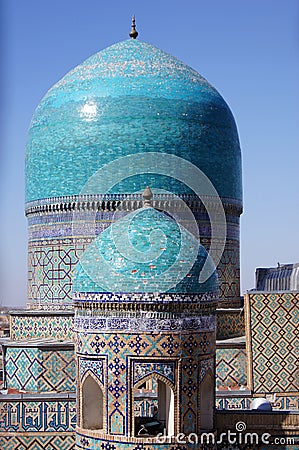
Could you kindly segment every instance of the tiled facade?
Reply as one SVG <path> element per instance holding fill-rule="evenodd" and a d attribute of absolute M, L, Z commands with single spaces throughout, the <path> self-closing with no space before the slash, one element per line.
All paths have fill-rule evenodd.
<path fill-rule="evenodd" d="M 28 246 L 28 308 L 49 311 L 71 309 L 72 305 L 71 291 L 74 272 L 79 259 L 84 251 L 94 238 L 100 234 L 112 223 L 115 212 L 109 212 L 106 208 L 124 208 L 122 215 L 128 214 L 126 210 L 135 209 L 142 203 L 141 195 L 135 195 L 136 201 L 124 200 L 125 196 L 101 196 L 86 196 L 85 200 L 76 196 L 59 199 L 49 199 L 49 204 L 44 200 L 40 202 L 34 202 L 31 207 L 27 207 L 29 239 Z M 224 251 L 218 267 L 219 287 L 219 304 L 223 307 L 240 307 L 239 240 L 239 216 L 242 208 L 232 199 L 223 199 L 227 223 L 227 233 Z M 209 217 L 202 204 L 192 195 L 180 195 L 183 202 L 190 207 L 199 227 L 199 233 L 202 245 L 209 249 L 211 242 L 211 229 Z M 164 195 L 153 202 L 159 208 L 166 208 L 175 211 L 174 201 L 172 197 Z M 231 319 L 221 328 L 226 331 L 229 324 L 232 331 Z M 206 199 L 211 209 L 215 208 L 211 199 Z M 233 326 L 237 331 L 237 323 Z M 182 214 L 178 210 L 175 214 Z"/>
<path fill-rule="evenodd" d="M 244 313 L 242 309 L 218 309 L 216 314 L 217 324 L 217 339 L 221 340 L 222 339 L 227 339 L 236 337 L 240 337 L 245 335 Z"/>
<path fill-rule="evenodd" d="M 253 356 L 248 360 L 250 361 L 249 372 L 249 382 L 254 394 L 286 394 L 289 396 L 299 396 L 299 381 L 298 362 L 299 340 L 298 334 L 299 314 L 298 302 L 299 298 L 299 292 L 261 292 L 250 292 L 245 295 L 246 316 L 247 330 L 248 354 Z"/>
<path fill-rule="evenodd" d="M 159 375 L 170 384 L 175 393 L 176 408 L 180 405 L 180 410 L 176 412 L 178 422 L 184 431 L 197 429 L 200 419 L 198 415 L 199 407 L 198 391 L 200 375 L 203 379 L 207 371 L 214 375 L 213 338 L 213 332 L 206 332 L 200 333 L 153 333 L 149 335 L 145 333 L 133 334 L 102 334 L 88 333 L 85 337 L 82 333 L 78 335 L 77 352 L 79 359 L 79 367 L 88 360 L 91 368 L 93 364 L 100 365 L 106 375 L 102 379 L 107 397 L 107 402 L 109 414 L 106 420 L 106 429 L 104 433 L 113 435 L 128 436 L 131 430 L 133 409 L 131 389 L 137 376 L 134 367 L 147 364 L 147 375 Z M 167 371 L 167 375 L 159 373 L 164 367 L 175 367 L 177 368 Z M 97 369 L 96 376 L 101 383 L 102 370 Z M 179 358 L 185 358 L 186 362 L 182 364 L 178 371 Z M 85 369 L 94 372 L 95 368 Z M 79 394 L 81 391 L 81 386 L 79 381 Z M 80 397 L 79 404 L 83 402 Z M 181 397 L 177 397 L 179 392 Z"/>
<path fill-rule="evenodd" d="M 247 294 L 246 319 L 247 345 L 221 342 L 216 353 L 216 338 L 222 341 L 245 335 L 245 325 L 240 299 L 239 218 L 242 211 L 241 158 L 236 126 L 229 108 L 215 89 L 195 71 L 171 56 L 148 44 L 132 40 L 116 44 L 96 54 L 71 71 L 48 92 L 36 110 L 29 133 L 26 161 L 26 212 L 29 230 L 28 261 L 28 312 L 12 314 L 11 339 L 19 345 L 7 344 L 5 354 L 6 381 L 10 388 L 45 394 L 77 392 L 77 409 L 73 400 L 36 399 L 1 403 L 0 446 L 8 450 L 67 450 L 75 448 L 74 431 L 77 420 L 77 449 L 102 450 L 171 450 L 208 449 L 213 447 L 169 442 L 159 445 L 155 438 L 138 436 L 135 417 L 151 417 L 155 405 L 159 410 L 159 382 L 173 397 L 173 433 L 199 433 L 214 426 L 215 382 L 218 390 L 217 409 L 236 410 L 250 408 L 251 396 L 278 395 L 273 400 L 275 409 L 298 408 L 299 395 L 297 358 L 298 346 L 298 293 L 251 293 Z M 198 199 L 186 181 L 188 174 L 175 179 L 176 167 L 169 163 L 169 173 L 156 173 L 147 165 L 148 155 L 157 151 L 155 163 L 171 155 L 193 164 L 208 176 L 219 194 Z M 226 240 L 218 267 L 219 285 L 213 265 L 212 277 L 201 284 L 196 277 L 201 271 L 214 238 L 218 250 L 222 247 L 221 210 L 225 216 Z M 105 165 L 128 156 L 135 156 L 135 163 L 127 166 L 121 162 L 115 171 L 104 178 L 102 191 L 94 178 Z M 182 212 L 178 199 L 188 206 L 198 226 L 201 246 L 194 253 L 194 261 L 190 256 L 198 242 L 190 232 L 186 209 Z M 92 392 L 97 394 L 96 417 L 102 414 L 102 421 L 97 426 L 86 420 Z M 156 189 L 167 189 L 167 193 L 157 193 L 145 209 L 141 192 L 147 186 Z M 138 397 L 143 385 L 152 381 L 152 401 Z M 119 252 L 116 239 L 120 236 L 123 242 L 128 237 L 127 254 Z M 135 226 L 126 226 L 137 210 L 143 216 Z M 161 253 L 152 260 L 145 258 L 155 244 Z M 72 348 L 63 347 L 62 341 L 72 340 L 74 331 L 76 359 Z M 130 171 L 137 161 L 144 162 L 140 174 Z M 58 344 L 50 348 L 44 341 L 54 337 Z M 31 344 L 35 337 L 44 340 L 40 347 Z M 214 231 L 210 214 L 211 209 L 215 215 L 217 225 Z M 183 257 L 177 257 L 185 242 L 188 248 Z M 179 278 L 183 265 L 189 265 L 188 270 Z M 182 218 L 182 227 L 175 223 L 180 213 Z M 131 281 L 130 289 L 124 282 L 125 277 Z M 206 414 L 210 420 L 208 425 L 203 421 Z M 204 406 L 211 403 L 211 407 L 207 413 Z M 218 299 L 221 310 L 216 311 Z"/>
<path fill-rule="evenodd" d="M 36 398 L 32 400 L 0 400 L 0 440 L 7 433 L 21 433 L 46 432 L 50 433 L 59 432 L 74 432 L 76 424 L 76 404 L 75 399 L 71 400 L 42 400 Z"/>
<path fill-rule="evenodd" d="M 218 348 L 216 351 L 216 389 L 232 389 L 247 388 L 247 356 L 245 348 Z"/>
<path fill-rule="evenodd" d="M 24 348 L 15 347 L 8 347 L 5 354 L 6 366 L 6 380 L 9 388 L 31 392 L 75 392 L 75 361 L 73 349 L 65 350 L 57 348 L 48 349 L 42 348 L 29 348 L 24 346 Z"/>
<path fill-rule="evenodd" d="M 173 269 L 172 259 L 180 259 L 179 263 L 187 263 L 195 243 L 194 238 L 181 228 L 179 232 L 173 219 L 149 207 L 133 216 L 130 225 L 120 220 L 112 227 L 103 232 L 89 247 L 80 261 L 73 284 L 74 288 L 76 351 L 78 359 L 78 417 L 79 435 L 84 430 L 78 444 L 80 449 L 85 446 L 92 448 L 119 448 L 120 442 L 129 448 L 169 448 L 161 444 L 147 446 L 145 437 L 139 434 L 139 426 L 136 420 L 136 393 L 144 383 L 151 379 L 161 385 L 156 394 L 158 409 L 162 415 L 163 406 L 173 398 L 164 426 L 173 433 L 183 432 L 187 434 L 201 430 L 203 405 L 201 405 L 202 386 L 210 380 L 205 391 L 210 394 L 209 427 L 213 426 L 213 416 L 215 364 L 215 313 L 218 297 L 218 282 L 213 265 L 213 275 L 204 283 L 200 284 L 198 278 L 208 254 L 203 247 L 196 247 L 196 261 L 184 276 L 178 277 L 180 268 Z M 113 232 L 119 237 L 127 232 L 135 248 L 143 254 L 147 252 L 148 242 L 143 237 L 150 234 L 153 227 L 161 229 L 167 240 L 167 258 L 162 252 L 153 262 L 134 260 L 130 252 L 120 254 L 112 237 Z M 85 419 L 89 414 L 85 408 L 88 400 L 87 387 L 93 382 L 93 396 L 98 395 L 102 406 L 101 422 L 95 426 Z M 99 272 L 98 261 L 101 255 L 107 260 L 112 271 L 117 269 L 118 277 L 110 280 L 111 274 L 104 269 Z M 188 251 L 184 257 L 176 258 L 178 244 L 183 246 L 185 238 Z M 177 280 L 167 292 L 163 289 L 165 282 L 173 282 L 172 277 Z M 161 400 L 163 389 L 168 392 L 168 399 Z M 110 281 L 115 284 L 107 291 L 106 283 Z M 154 268 L 152 280 L 146 273 Z M 149 281 L 143 286 L 143 278 Z M 90 266 L 96 273 L 89 271 Z M 170 264 L 170 272 L 166 271 Z"/>
<path fill-rule="evenodd" d="M 33 307 L 37 309 L 44 307 L 44 305 L 49 305 L 48 310 L 71 307 L 72 272 L 79 258 L 87 244 L 85 240 L 76 243 L 75 246 L 72 239 L 54 239 L 48 240 L 29 242 L 28 251 L 28 307 Z"/>
<path fill-rule="evenodd" d="M 40 365 L 38 360 L 39 354 L 39 350 L 36 348 L 21 349 L 17 348 L 11 348 L 7 350 L 6 367 L 6 379 L 10 388 L 23 389 L 27 391 L 37 392 L 38 390 L 37 380 L 40 374 Z"/>
<path fill-rule="evenodd" d="M 52 312 L 46 313 L 41 311 L 39 312 L 23 311 L 18 313 L 11 312 L 10 335 L 11 339 L 17 341 L 25 339 L 33 339 L 37 337 L 42 338 L 54 338 L 58 340 L 71 340 L 73 337 L 73 312 L 66 313 Z"/>
<path fill-rule="evenodd" d="M 275 400 L 273 403 L 273 408 L 276 410 L 299 410 L 299 396 L 289 396 L 281 395 L 277 394 Z"/>
<path fill-rule="evenodd" d="M 84 337 L 79 335 L 79 360 L 80 374 L 79 393 L 81 389 L 81 382 L 88 372 L 92 372 L 105 387 L 104 391 L 108 397 L 107 401 L 108 406 L 107 411 L 111 410 L 108 405 L 117 406 L 105 422 L 107 428 L 100 432 L 83 430 L 79 428 L 77 432 L 77 448 L 94 449 L 144 449 L 148 450 L 169 449 L 198 449 L 200 447 L 188 444 L 183 447 L 174 443 L 168 444 L 155 444 L 155 438 L 140 439 L 132 436 L 128 437 L 127 425 L 130 429 L 133 413 L 132 388 L 137 385 L 149 376 L 161 377 L 177 392 L 182 388 L 181 383 L 183 383 L 183 400 L 184 407 L 182 411 L 177 407 L 177 420 L 182 420 L 182 426 L 193 426 L 196 419 L 195 410 L 191 416 L 190 405 L 196 405 L 198 392 L 196 387 L 208 372 L 213 373 L 214 367 L 214 361 L 205 358 L 201 353 L 210 352 L 210 348 L 203 349 L 199 343 L 199 334 L 181 336 L 177 334 L 158 333 L 150 337 L 146 333 L 131 335 L 123 333 L 121 334 L 92 335 L 88 333 L 85 338 L 88 343 L 88 347 L 81 347 Z M 185 362 L 178 371 L 178 357 L 179 353 L 183 359 L 185 354 Z M 105 380 L 105 375 L 108 379 L 108 384 Z M 182 376 L 177 378 L 180 371 Z M 80 352 L 87 356 L 80 356 Z M 206 445 L 205 449 L 212 448 Z M 176 394 L 176 404 L 178 399 Z M 82 399 L 80 394 L 80 404 Z"/>
<path fill-rule="evenodd" d="M 27 450 L 43 450 L 47 449 L 52 450 L 75 450 L 75 434 L 71 433 L 63 434 L 65 433 L 51 434 L 43 434 L 39 432 L 35 432 L 34 434 L 27 436 L 24 432 L 18 435 L 2 436 L 0 433 L 0 445 L 2 449 L 9 450 L 14 450 L 18 449 Z"/>
<path fill-rule="evenodd" d="M 240 280 L 239 267 L 239 219 L 242 208 L 241 156 L 237 132 L 233 117 L 227 105 L 215 89 L 198 73 L 170 55 L 148 44 L 131 39 L 114 45 L 96 54 L 72 70 L 47 93 L 35 112 L 29 132 L 26 160 L 26 210 L 29 222 L 29 276 L 28 307 L 38 309 L 62 309 L 71 307 L 71 287 L 73 270 L 87 245 L 113 221 L 113 210 L 117 209 L 127 194 L 134 196 L 148 185 L 155 189 L 163 189 L 182 197 L 190 195 L 189 176 L 175 178 L 177 163 L 168 163 L 166 173 L 161 173 L 155 162 L 156 171 L 149 170 L 146 157 L 153 152 L 169 155 L 182 158 L 201 170 L 211 181 L 223 203 L 227 227 L 226 245 L 218 269 L 221 301 L 224 307 L 239 307 Z M 105 178 L 106 188 L 101 190 L 97 182 L 92 183 L 93 176 L 107 164 L 135 154 L 138 161 L 145 159 L 141 172 L 132 174 L 128 172 L 132 165 L 119 164 L 116 173 Z M 191 208 L 198 225 L 203 245 L 208 248 L 211 242 L 210 216 L 202 206 L 198 209 L 193 198 Z M 129 209 L 134 210 L 140 206 L 140 198 L 136 197 Z M 109 187 L 110 178 L 114 180 L 116 175 L 117 183 Z M 96 217 L 92 217 L 92 211 L 97 211 Z"/>
<path fill-rule="evenodd" d="M 69 73 L 48 92 L 36 110 L 29 132 L 26 160 L 26 210 L 29 231 L 28 258 L 28 307 L 33 314 L 11 316 L 11 338 L 17 340 L 40 338 L 71 339 L 74 325 L 76 334 L 78 406 L 78 426 L 82 428 L 83 388 L 87 379 L 95 381 L 103 395 L 104 418 L 100 442 L 90 429 L 89 434 L 78 432 L 77 448 L 97 448 L 112 450 L 123 447 L 146 450 L 196 448 L 188 444 L 184 447 L 173 444 L 157 445 L 134 437 L 134 420 L 136 401 L 132 393 L 145 381 L 154 376 L 174 392 L 174 415 L 175 429 L 187 433 L 201 430 L 202 393 L 201 386 L 210 379 L 208 390 L 214 402 L 216 306 L 219 296 L 223 307 L 239 307 L 239 219 L 242 209 L 241 158 L 237 130 L 230 110 L 218 92 L 199 74 L 173 57 L 150 45 L 131 39 L 115 45 L 93 56 Z M 34 348 L 29 345 L 22 348 L 6 347 L 7 383 L 19 389 L 43 392 L 73 390 L 75 374 L 71 350 Z M 112 223 L 123 224 L 122 217 L 142 206 L 140 193 L 148 185 L 155 189 L 167 189 L 167 196 L 157 196 L 147 214 L 155 215 L 142 222 L 142 230 L 134 229 L 130 238 L 140 254 L 148 251 L 148 243 L 142 234 L 159 223 L 168 242 L 159 241 L 163 251 L 155 263 L 132 266 L 132 253 L 124 264 L 110 235 Z M 153 173 L 146 164 L 146 157 L 151 151 L 182 158 L 200 169 L 212 182 L 222 200 L 220 210 L 214 197 L 197 198 L 184 178 L 174 176 L 176 167 L 169 161 L 166 173 Z M 179 248 L 185 242 L 189 250 L 178 261 L 179 266 L 187 266 L 196 239 L 159 210 L 179 214 L 180 208 L 173 194 L 178 195 L 191 211 L 198 226 L 201 244 L 183 277 L 178 276 L 182 269 L 175 266 Z M 117 182 L 113 187 L 101 190 L 98 185 L 89 184 L 88 193 L 84 190 L 91 177 L 106 164 L 128 155 L 135 155 L 138 160 L 145 157 L 141 172 L 128 175 L 128 167 L 120 165 L 116 172 Z M 212 277 L 201 285 L 197 278 L 207 258 L 206 248 L 216 245 L 220 250 L 224 236 L 220 226 L 221 208 L 226 220 L 226 242 L 218 268 L 219 284 L 213 266 Z M 103 289 L 103 283 L 111 277 L 111 270 L 121 266 L 118 277 L 129 270 L 135 284 L 134 289 L 125 289 L 124 284 Z M 51 440 L 44 445 L 73 447 L 72 442 L 57 436 L 58 441 Z M 109 271 L 105 273 L 103 264 L 97 267 L 98 248 L 109 263 Z M 27 449 L 39 448 L 40 443 L 19 443 L 11 445 L 23 445 Z M 72 290 L 75 298 L 75 320 L 66 312 L 72 309 Z M 95 268 L 91 279 L 86 275 L 89 259 Z M 151 287 L 151 281 L 157 274 L 160 284 Z M 123 199 L 124 194 L 133 194 L 133 200 Z M 211 209 L 218 227 L 213 229 Z M 166 279 L 174 283 L 169 289 L 165 287 Z M 181 212 L 183 226 L 189 223 Z M 117 230 L 124 238 L 128 230 Z M 167 265 L 171 267 L 168 274 L 164 272 Z M 237 321 L 233 328 L 239 333 Z"/>
<path fill-rule="evenodd" d="M 10 450 L 46 450 L 73 450 L 75 446 L 76 406 L 76 402 L 74 398 L 56 399 L 44 398 L 38 397 L 30 399 L 24 397 L 21 399 L 1 399 L 0 404 L 0 445 L 1 449 Z"/>

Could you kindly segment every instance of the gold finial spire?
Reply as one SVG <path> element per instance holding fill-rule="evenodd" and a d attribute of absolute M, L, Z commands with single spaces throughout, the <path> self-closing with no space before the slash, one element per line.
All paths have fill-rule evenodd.
<path fill-rule="evenodd" d="M 138 33 L 136 29 L 135 21 L 135 17 L 133 14 L 132 19 L 132 27 L 130 32 L 129 35 L 131 38 L 136 39 L 138 35 Z"/>
<path fill-rule="evenodd" d="M 153 200 L 153 194 L 148 185 L 143 192 L 142 196 L 143 198 L 143 205 L 144 207 L 148 207 L 153 205 L 152 198 Z"/>

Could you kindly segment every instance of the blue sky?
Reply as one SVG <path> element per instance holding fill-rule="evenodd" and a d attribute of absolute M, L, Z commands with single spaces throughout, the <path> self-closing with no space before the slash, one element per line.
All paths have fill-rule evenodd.
<path fill-rule="evenodd" d="M 181 59 L 199 72 L 215 86 L 231 107 L 238 125 L 243 157 L 244 211 L 241 222 L 241 269 L 242 291 L 254 287 L 254 268 L 299 261 L 298 225 L 299 221 L 299 155 L 299 112 L 299 2 L 295 0 L 187 0 L 115 1 L 83 0 L 0 0 L 2 21 L 1 26 L 1 135 L 0 176 L 1 199 L 0 244 L 1 282 L 0 301 L 3 305 L 26 305 L 27 233 L 24 212 L 24 160 L 27 132 L 32 114 L 46 91 L 68 71 L 94 53 L 118 41 L 127 39 L 131 16 L 135 12 L 140 39 L 151 43 Z"/>

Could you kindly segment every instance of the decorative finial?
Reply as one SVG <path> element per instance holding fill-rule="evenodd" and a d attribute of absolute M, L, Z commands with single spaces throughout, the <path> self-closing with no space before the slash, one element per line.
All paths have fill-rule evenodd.
<path fill-rule="evenodd" d="M 142 196 L 143 198 L 143 206 L 146 207 L 151 207 L 153 203 L 152 202 L 153 194 L 150 188 L 147 186 L 143 192 Z"/>
<path fill-rule="evenodd" d="M 129 35 L 131 38 L 136 39 L 138 35 L 138 33 L 136 29 L 135 21 L 135 17 L 133 14 L 132 19 L 132 27 L 130 32 Z"/>

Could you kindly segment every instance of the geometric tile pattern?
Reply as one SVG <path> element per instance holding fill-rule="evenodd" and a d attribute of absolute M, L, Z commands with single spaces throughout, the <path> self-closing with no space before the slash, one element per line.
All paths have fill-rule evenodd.
<path fill-rule="evenodd" d="M 71 296 L 72 280 L 75 267 L 79 259 L 88 245 L 92 241 L 91 232 L 82 219 L 82 224 L 78 224 L 76 231 L 72 230 L 72 215 L 68 213 L 58 213 L 54 215 L 35 216 L 29 215 L 28 272 L 28 308 L 33 309 L 52 309 L 62 309 L 71 307 Z M 218 269 L 220 295 L 220 306 L 239 307 L 240 303 L 239 274 L 239 222 L 237 210 L 233 212 L 227 209 L 227 238 L 225 247 Z M 209 228 L 209 221 L 206 214 L 195 214 L 203 244 L 207 249 L 210 245 Z M 112 219 L 111 213 L 105 211 L 95 225 L 95 235 L 99 234 L 110 225 Z M 81 237 L 73 235 L 78 232 Z M 88 216 L 84 218 L 88 223 Z M 39 222 L 35 223 L 38 218 Z"/>
<path fill-rule="evenodd" d="M 210 291 L 202 293 L 177 293 L 169 292 L 165 293 L 153 292 L 116 293 L 104 292 L 81 292 L 73 294 L 73 299 L 78 303 L 92 302 L 105 303 L 137 303 L 141 304 L 145 303 L 150 304 L 176 303 L 180 304 L 191 303 L 204 303 L 213 302 L 212 308 L 214 309 L 218 299 L 218 293 L 216 289 L 214 292 Z M 204 322 L 211 322 L 212 317 L 202 317 L 198 318 L 202 321 L 202 326 Z M 215 323 L 212 324 L 214 329 Z"/>
<path fill-rule="evenodd" d="M 39 380 L 38 387 L 40 392 L 49 392 L 47 391 L 62 392 L 75 391 L 76 374 L 75 371 L 76 367 L 75 362 L 75 355 L 73 350 L 63 350 L 47 351 L 43 350 L 41 353 L 42 360 L 41 361 L 42 372 Z"/>
<path fill-rule="evenodd" d="M 236 215 L 230 215 L 227 211 L 227 233 L 225 247 L 217 267 L 217 271 L 219 280 L 219 307 L 226 308 L 236 308 L 240 307 L 240 260 L 239 237 L 239 217 Z M 198 223 L 201 240 L 202 245 L 206 248 L 210 248 L 211 239 L 209 236 L 209 232 L 207 232 L 208 222 L 205 223 L 202 219 Z"/>
<path fill-rule="evenodd" d="M 140 363 L 142 358 L 142 369 L 149 373 L 150 367 L 155 375 L 163 369 L 163 378 L 165 379 L 164 369 L 166 370 L 166 382 L 172 384 L 167 378 L 172 376 L 168 368 L 178 357 L 182 358 L 182 362 L 180 382 L 181 386 L 180 414 L 185 425 L 194 430 L 199 422 L 198 413 L 198 381 L 200 366 L 199 361 L 200 357 L 213 354 L 215 333 L 201 332 L 188 333 L 184 332 L 158 333 L 139 333 L 130 334 L 122 333 L 79 333 L 77 337 L 76 350 L 80 358 L 88 356 L 107 357 L 108 378 L 107 387 L 107 410 L 109 414 L 107 421 L 108 426 L 107 433 L 117 435 L 128 435 L 128 423 L 130 414 L 129 405 L 128 378 L 132 386 L 134 378 L 133 362 Z M 144 365 L 147 361 L 155 364 Z"/>
<path fill-rule="evenodd" d="M 41 304 L 57 304 L 58 308 L 60 303 L 69 304 L 71 307 L 71 291 L 73 270 L 90 239 L 74 243 L 72 239 L 54 239 L 47 241 L 29 242 L 28 247 L 28 306 L 33 306 L 36 308 Z"/>
<path fill-rule="evenodd" d="M 238 348 L 224 348 L 216 350 L 216 389 L 224 389 L 231 388 L 235 389 L 241 387 L 241 386 L 246 387 L 247 385 L 247 365 L 246 350 Z"/>
<path fill-rule="evenodd" d="M 200 364 L 199 358 L 193 353 L 197 347 L 197 343 L 193 339 L 191 335 L 185 345 L 185 349 L 186 351 L 184 360 L 183 358 L 180 374 L 181 393 L 180 404 L 180 413 L 181 431 L 187 435 L 198 430 L 199 418 L 198 409 L 199 411 L 199 390 L 200 376 L 203 368 L 201 364 L 203 365 L 203 360 Z"/>
<path fill-rule="evenodd" d="M 11 432 L 15 433 L 24 432 L 28 433 L 31 432 L 69 432 L 75 430 L 76 424 L 76 402 L 73 400 L 41 401 L 37 400 L 31 401 L 24 401 L 2 400 L 0 403 L 0 432 Z"/>
<path fill-rule="evenodd" d="M 54 315 L 38 315 L 34 316 L 30 315 L 26 315 L 26 310 L 23 315 L 11 315 L 11 334 L 10 336 L 12 340 L 17 340 L 35 338 L 46 338 L 53 337 L 59 340 L 71 340 L 73 336 L 72 328 L 73 324 L 73 316 L 69 315 L 64 316 Z"/>
<path fill-rule="evenodd" d="M 174 333 L 153 333 L 150 335 L 140 332 L 140 333 L 124 335 L 113 333 L 107 333 L 99 334 L 95 333 L 81 334 L 77 337 L 76 352 L 84 356 L 100 356 L 103 352 L 107 350 L 108 354 L 113 357 L 119 354 L 137 356 L 151 356 L 153 355 L 166 358 L 169 357 L 175 357 L 181 354 L 183 345 L 184 352 L 192 357 L 192 349 L 195 348 L 197 354 L 201 355 L 212 354 L 214 349 L 213 336 L 214 332 L 192 333 Z"/>
<path fill-rule="evenodd" d="M 41 374 L 41 367 L 39 357 L 39 350 L 35 348 L 22 349 L 18 348 L 7 348 L 6 357 L 6 374 L 7 384 L 9 388 L 12 388 L 35 392 L 38 390 L 38 380 Z"/>
<path fill-rule="evenodd" d="M 217 334 L 217 339 L 223 339 L 244 336 L 245 334 L 245 330 L 244 315 L 241 309 L 238 311 L 228 311 L 230 310 L 222 311 L 217 311 L 216 317 L 217 319 L 217 326 L 216 330 Z"/>
<path fill-rule="evenodd" d="M 222 307 L 239 307 L 240 303 L 240 264 L 239 241 L 226 240 L 225 250 L 222 255 L 221 259 L 217 267 L 218 276 L 221 281 L 219 284 L 220 293 L 219 294 L 220 299 L 219 306 Z"/>
<path fill-rule="evenodd" d="M 260 293 L 248 293 L 246 296 L 248 313 L 250 307 L 250 314 L 247 313 L 251 332 L 252 365 L 253 385 L 254 393 L 271 393 L 279 392 L 284 393 L 299 392 L 299 369 L 298 365 L 299 345 L 299 293 L 289 292 L 268 292 Z"/>
<path fill-rule="evenodd" d="M 181 392 L 180 407 L 181 411 L 181 415 L 180 419 L 182 431 L 183 433 L 188 434 L 192 432 L 196 432 L 199 421 L 198 412 L 198 382 L 199 362 L 192 354 L 194 348 L 190 347 L 189 357 L 184 358 L 180 374 Z"/>
<path fill-rule="evenodd" d="M 0 448 L 4 450 L 70 450 L 75 450 L 75 433 L 63 435 L 61 433 L 56 435 L 44 436 L 36 434 L 35 436 L 25 436 L 21 434 L 12 436 L 3 436 L 0 433 Z"/>
<path fill-rule="evenodd" d="M 16 348 L 8 347 L 6 353 L 6 369 L 7 383 L 9 388 L 13 388 L 30 392 L 75 392 L 75 356 L 73 350 L 62 350 L 56 349 L 51 351 L 38 348 Z"/>

